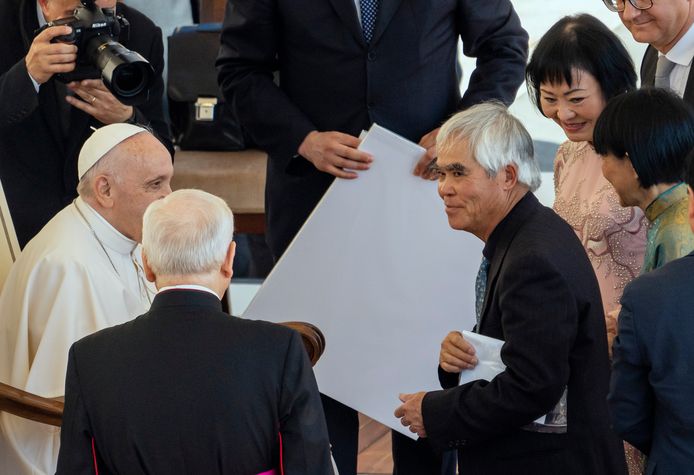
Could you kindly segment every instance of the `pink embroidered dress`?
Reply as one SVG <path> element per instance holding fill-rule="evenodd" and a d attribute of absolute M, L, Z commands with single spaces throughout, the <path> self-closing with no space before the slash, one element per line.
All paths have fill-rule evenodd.
<path fill-rule="evenodd" d="M 619 202 L 619 197 L 610 183 L 603 177 L 601 169 L 601 158 L 588 142 L 574 142 L 568 141 L 560 146 L 555 159 L 554 168 L 555 201 L 553 208 L 574 230 L 585 248 L 598 280 L 604 309 L 606 314 L 618 307 L 624 287 L 639 274 L 644 260 L 648 222 L 641 210 L 636 207 L 622 207 Z"/>

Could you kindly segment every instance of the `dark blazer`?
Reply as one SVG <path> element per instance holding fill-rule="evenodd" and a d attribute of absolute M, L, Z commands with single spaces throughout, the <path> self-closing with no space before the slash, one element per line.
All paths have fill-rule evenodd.
<path fill-rule="evenodd" d="M 413 141 L 436 128 L 455 111 L 489 99 L 498 99 L 510 104 L 523 80 L 527 49 L 527 36 L 509 0 L 488 0 L 484 2 L 459 0 L 381 0 L 371 45 L 365 42 L 353 0 L 234 0 L 228 3 L 217 64 L 220 83 L 227 101 L 234 104 L 243 127 L 257 145 L 269 153 L 266 193 L 267 239 L 273 254 L 279 257 L 333 180 L 331 175 L 318 171 L 310 162 L 296 155 L 299 145 L 310 131 L 339 131 L 356 136 L 375 122 Z M 456 55 L 458 37 L 463 39 L 465 55 L 477 57 L 477 68 L 470 78 L 469 88 L 461 100 Z M 273 81 L 274 70 L 279 70 L 279 88 Z"/>
<path fill-rule="evenodd" d="M 655 75 L 658 57 L 658 51 L 653 47 L 649 45 L 647 48 L 642 61 L 640 73 L 642 87 L 650 87 L 654 86 L 655 80 Z M 683 98 L 686 102 L 693 106 L 694 106 L 694 68 L 692 68 L 689 74 Z"/>
<path fill-rule="evenodd" d="M 71 110 L 68 135 L 65 134 L 58 101 L 64 101 L 56 89 L 56 78 L 42 84 L 37 95 L 26 68 L 25 56 L 29 49 L 38 25 L 35 0 L 3 0 L 0 4 L 0 29 L 3 33 L 0 43 L 0 177 L 8 203 L 20 246 L 24 246 L 53 216 L 76 197 L 78 155 L 82 145 L 91 133 L 91 126 L 100 127 L 100 123 L 87 114 L 75 108 Z M 163 47 L 160 29 L 138 11 L 119 3 L 117 9 L 131 24 L 131 39 L 120 41 L 124 46 L 138 52 L 150 61 L 156 72 L 157 79 L 148 103 L 135 109 L 135 121 L 150 125 L 169 150 L 173 152 L 167 120 L 163 111 Z"/>
<path fill-rule="evenodd" d="M 458 447 L 461 474 L 613 474 L 626 472 L 623 447 L 609 427 L 606 398 L 609 374 L 605 324 L 598 284 L 584 249 L 571 228 L 551 210 L 541 205 L 529 192 L 500 223 L 489 238 L 484 251 L 490 262 L 486 296 L 478 333 L 506 341 L 500 353 L 507 369 L 490 382 L 479 380 L 457 387 L 459 374 L 446 373 L 439 368 L 440 380 L 445 390 L 428 393 L 423 400 L 424 425 L 430 439 L 439 446 Z M 559 402 L 566 387 L 567 391 L 567 430 L 563 433 L 542 433 L 520 429 L 547 413 Z"/>
<path fill-rule="evenodd" d="M 65 406 L 57 474 L 94 474 L 92 447 L 93 441 L 100 473 L 141 474 L 226 474 L 253 475 L 279 466 L 280 444 L 278 433 L 282 435 L 284 474 L 332 474 L 327 433 L 315 379 L 300 337 L 296 332 L 275 324 L 232 317 L 222 312 L 220 300 L 204 291 L 172 290 L 157 295 L 149 312 L 128 323 L 100 331 L 75 343 L 70 350 L 66 381 Z"/>
<path fill-rule="evenodd" d="M 613 428 L 618 434 L 648 456 L 647 473 L 672 474 L 694 473 L 694 365 L 694 295 L 692 291 L 692 276 L 694 272 L 694 252 L 638 278 L 627 286 L 621 299 L 622 307 L 618 320 L 619 330 L 613 346 L 613 367 L 609 398 Z"/>

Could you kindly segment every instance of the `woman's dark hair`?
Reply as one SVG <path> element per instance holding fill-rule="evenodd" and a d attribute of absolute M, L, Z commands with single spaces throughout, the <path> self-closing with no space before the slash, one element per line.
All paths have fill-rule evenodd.
<path fill-rule="evenodd" d="M 535 104 L 543 115 L 540 99 L 540 85 L 544 82 L 559 84 L 565 81 L 568 85 L 572 85 L 572 72 L 576 69 L 583 70 L 591 74 L 599 84 L 606 101 L 619 94 L 636 89 L 637 78 L 632 60 L 618 37 L 596 18 L 587 14 L 563 17 L 543 35 L 533 53 L 526 70 L 526 81 L 529 94 Z"/>
<path fill-rule="evenodd" d="M 694 190 L 694 149 L 693 147 L 685 160 L 687 169 L 686 183 Z"/>
<path fill-rule="evenodd" d="M 629 158 L 638 176 L 640 185 L 644 188 L 663 183 L 676 183 L 685 180 L 686 158 L 694 147 L 694 112 L 690 106 L 674 93 L 666 89 L 646 88 L 618 96 L 610 100 L 598 119 L 594 129 L 593 144 L 597 153 L 604 155 L 610 153 L 620 159 Z"/>

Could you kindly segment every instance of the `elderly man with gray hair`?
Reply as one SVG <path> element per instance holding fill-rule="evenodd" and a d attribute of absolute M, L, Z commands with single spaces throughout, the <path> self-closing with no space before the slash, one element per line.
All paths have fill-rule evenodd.
<path fill-rule="evenodd" d="M 458 386 L 461 373 L 472 370 L 479 363 L 474 346 L 458 331 L 451 331 L 441 343 L 439 377 L 444 390 L 401 395 L 402 404 L 395 413 L 404 425 L 442 449 L 457 448 L 461 474 L 549 473 L 584 474 L 624 473 L 626 469 L 620 441 L 610 432 L 606 400 L 609 374 L 604 320 L 598 284 L 583 248 L 571 228 L 550 209 L 541 205 L 532 193 L 540 184 L 539 170 L 533 156 L 532 140 L 519 121 L 500 104 L 484 103 L 457 114 L 443 125 L 437 139 L 438 157 L 436 167 L 439 183 L 438 189 L 451 227 L 471 233 L 486 243 L 476 285 L 476 333 L 503 341 L 500 357 L 506 368 L 490 381 L 479 379 Z"/>
<path fill-rule="evenodd" d="M 88 334 L 125 321 L 149 308 L 154 291 L 147 283 L 141 268 L 139 247 L 142 231 L 142 216 L 148 204 L 169 194 L 173 169 L 168 151 L 148 130 L 131 124 L 113 124 L 98 129 L 85 143 L 79 155 L 78 170 L 79 175 L 78 198 L 55 216 L 27 245 L 13 266 L 0 296 L 0 380 L 18 388 L 50 398 L 63 396 L 68 349 L 72 343 Z M 0 412 L 0 472 L 4 474 L 53 474 L 56 467 L 60 429 Z"/>
<path fill-rule="evenodd" d="M 159 289 L 149 312 L 127 323 L 98 332 L 75 343 L 70 350 L 66 381 L 66 397 L 57 474 L 106 473 L 207 474 L 332 474 L 328 438 L 316 382 L 299 334 L 277 324 L 234 318 L 222 312 L 220 299 L 231 280 L 234 251 L 232 213 L 222 199 L 198 190 L 178 190 L 162 200 L 151 204 L 144 215 L 143 262 L 146 275 Z"/>

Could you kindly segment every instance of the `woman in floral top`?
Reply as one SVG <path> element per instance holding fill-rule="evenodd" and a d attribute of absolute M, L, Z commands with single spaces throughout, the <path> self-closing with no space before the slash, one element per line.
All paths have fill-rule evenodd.
<path fill-rule="evenodd" d="M 694 250 L 694 237 L 689 226 L 687 188 L 683 181 L 685 170 L 694 148 L 694 112 L 682 99 L 672 92 L 664 89 L 642 89 L 611 100 L 599 119 L 595 129 L 595 148 L 603 157 L 603 174 L 615 187 L 623 206 L 640 206 L 651 223 L 642 272 L 647 272 L 659 267 L 672 260 L 688 254 Z"/>

